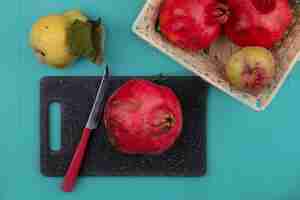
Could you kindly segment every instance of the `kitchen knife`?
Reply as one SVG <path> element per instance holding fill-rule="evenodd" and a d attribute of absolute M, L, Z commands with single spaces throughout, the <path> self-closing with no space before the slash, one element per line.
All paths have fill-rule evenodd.
<path fill-rule="evenodd" d="M 101 118 L 104 108 L 104 103 L 105 95 L 107 91 L 109 84 L 109 71 L 108 66 L 106 66 L 96 97 L 91 111 L 87 122 L 82 134 L 80 142 L 77 147 L 74 155 L 70 165 L 64 178 L 62 185 L 62 190 L 65 192 L 72 192 L 76 183 L 76 180 L 78 176 L 81 166 L 82 161 L 84 157 L 87 145 L 91 134 L 93 130 L 97 128 L 100 122 Z"/>

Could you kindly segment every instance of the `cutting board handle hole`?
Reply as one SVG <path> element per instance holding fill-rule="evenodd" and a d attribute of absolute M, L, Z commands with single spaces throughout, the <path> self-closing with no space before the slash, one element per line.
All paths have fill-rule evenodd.
<path fill-rule="evenodd" d="M 50 104 L 49 109 L 49 121 L 50 127 L 49 125 L 50 141 L 50 149 L 53 151 L 59 151 L 61 147 L 61 106 L 59 103 L 55 102 L 54 102 Z"/>

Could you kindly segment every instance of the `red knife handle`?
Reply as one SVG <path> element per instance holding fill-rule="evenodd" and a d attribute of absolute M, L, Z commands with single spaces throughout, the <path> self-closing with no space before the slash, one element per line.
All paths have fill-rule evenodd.
<path fill-rule="evenodd" d="M 85 128 L 84 128 L 82 136 L 79 144 L 76 149 L 76 151 L 74 155 L 70 165 L 64 178 L 64 180 L 62 186 L 62 190 L 65 192 L 72 192 L 74 187 L 76 183 L 76 180 L 78 176 L 81 166 L 82 161 L 84 157 L 87 145 L 90 137 L 91 131 L 91 129 Z"/>

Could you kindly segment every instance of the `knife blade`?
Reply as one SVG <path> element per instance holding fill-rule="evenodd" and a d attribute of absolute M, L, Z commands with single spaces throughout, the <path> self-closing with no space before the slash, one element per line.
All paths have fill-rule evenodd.
<path fill-rule="evenodd" d="M 91 111 L 87 122 L 85 127 L 89 129 L 93 130 L 97 128 L 99 123 L 101 119 L 102 113 L 104 109 L 104 106 L 103 101 L 105 97 L 106 92 L 108 88 L 109 84 L 108 85 L 109 71 L 108 66 L 106 66 L 98 91 Z"/>

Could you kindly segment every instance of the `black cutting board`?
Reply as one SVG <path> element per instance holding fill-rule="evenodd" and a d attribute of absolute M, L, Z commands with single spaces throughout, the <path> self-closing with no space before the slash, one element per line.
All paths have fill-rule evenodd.
<path fill-rule="evenodd" d="M 206 171 L 206 117 L 207 85 L 200 79 L 196 77 L 165 77 L 161 83 L 172 88 L 179 98 L 182 104 L 184 116 L 184 126 L 181 136 L 170 150 L 159 156 L 135 155 L 125 155 L 115 151 L 108 141 L 103 125 L 94 131 L 89 144 L 80 174 L 82 176 L 186 176 L 191 177 L 204 175 Z M 82 131 L 87 120 L 101 77 L 44 77 L 40 83 L 40 161 L 41 173 L 46 176 L 55 177 L 64 175 L 71 160 L 76 147 L 80 139 Z M 50 150 L 49 111 L 50 104 L 54 102 L 59 103 L 61 108 L 61 149 L 57 151 Z M 108 95 L 110 95 L 127 80 L 134 78 L 154 79 L 152 77 L 111 77 Z"/>

